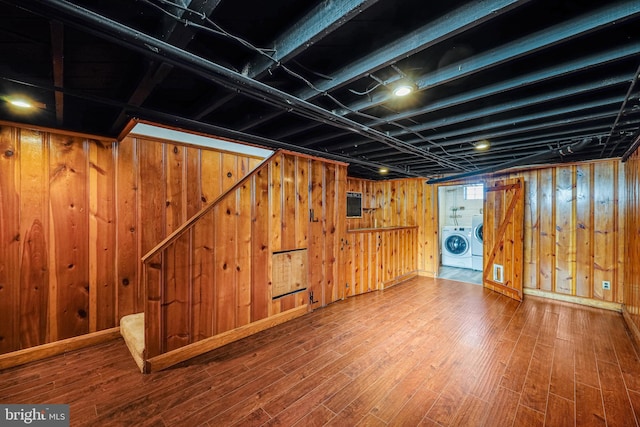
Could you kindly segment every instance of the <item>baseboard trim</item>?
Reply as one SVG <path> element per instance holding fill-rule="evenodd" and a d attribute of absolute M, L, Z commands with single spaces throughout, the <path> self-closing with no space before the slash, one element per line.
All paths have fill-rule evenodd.
<path fill-rule="evenodd" d="M 120 338 L 120 331 L 119 327 L 116 327 L 104 330 L 53 342 L 16 351 L 0 355 L 0 370 L 25 364 L 31 362 L 62 354 L 71 351 L 87 347 Z"/>
<path fill-rule="evenodd" d="M 622 312 L 622 304 L 612 302 L 596 300 L 588 298 L 561 294 L 529 288 L 524 288 L 522 292 L 526 295 L 529 295 L 566 302 L 597 308 L 620 312 Z"/>
<path fill-rule="evenodd" d="M 167 368 L 230 343 L 302 316 L 308 313 L 308 304 L 304 305 L 249 324 L 185 346 L 157 356 L 147 359 L 144 365 L 144 373 L 149 373 L 159 371 Z"/>
<path fill-rule="evenodd" d="M 622 305 L 622 313 L 628 328 L 630 331 L 637 345 L 640 346 L 640 330 L 632 318 L 632 314 L 628 312 L 628 311 L 625 305 Z"/>

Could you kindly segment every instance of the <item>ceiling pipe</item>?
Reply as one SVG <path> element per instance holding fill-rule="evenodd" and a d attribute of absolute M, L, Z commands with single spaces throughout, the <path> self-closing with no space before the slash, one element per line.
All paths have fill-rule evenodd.
<path fill-rule="evenodd" d="M 434 184 L 453 181 L 479 175 L 505 170 L 509 168 L 534 163 L 538 161 L 547 159 L 555 155 L 563 157 L 573 154 L 587 147 L 594 139 L 590 137 L 561 148 L 556 148 L 519 158 L 497 165 L 491 166 L 473 171 L 444 177 L 431 179 L 425 182 L 428 184 Z"/>

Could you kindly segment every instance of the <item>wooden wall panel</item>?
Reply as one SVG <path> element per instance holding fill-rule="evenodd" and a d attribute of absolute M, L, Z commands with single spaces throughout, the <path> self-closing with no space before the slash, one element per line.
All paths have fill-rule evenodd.
<path fill-rule="evenodd" d="M 624 212 L 623 182 L 625 177 L 617 159 L 536 169 L 517 174 L 525 177 L 526 195 L 525 234 L 524 247 L 526 263 L 524 287 L 592 299 L 597 301 L 622 302 L 621 292 L 624 288 L 623 261 L 624 243 L 624 229 L 619 219 Z M 610 281 L 612 289 L 608 291 L 602 289 L 602 280 Z M 535 282 L 535 271 L 539 272 Z"/>
<path fill-rule="evenodd" d="M 113 145 L 95 140 L 90 142 L 89 148 L 90 154 L 89 172 L 90 176 L 89 191 L 90 208 L 89 217 L 89 264 L 90 328 L 92 332 L 109 328 L 116 324 L 117 304 L 116 294 L 117 290 L 115 268 L 116 244 L 115 163 Z"/>
<path fill-rule="evenodd" d="M 625 207 L 623 212 L 626 232 L 624 242 L 625 253 L 624 276 L 625 284 L 623 294 L 623 301 L 625 313 L 625 317 L 630 324 L 630 329 L 640 332 L 640 261 L 640 214 L 640 151 L 636 150 L 624 165 L 624 195 Z M 635 334 L 636 339 L 640 338 Z"/>
<path fill-rule="evenodd" d="M 191 298 L 192 292 L 192 281 L 190 275 L 191 256 L 190 245 L 191 233 L 187 233 L 176 240 L 175 244 L 166 252 L 165 259 L 166 268 L 161 292 L 162 299 L 161 308 L 165 321 L 162 328 L 167 338 L 163 347 L 164 351 L 170 351 L 192 342 L 191 335 L 191 319 L 190 311 L 192 304 Z"/>
<path fill-rule="evenodd" d="M 281 250 L 290 250 L 297 249 L 296 222 L 296 213 L 302 214 L 302 212 L 296 212 L 297 206 L 299 205 L 296 190 L 296 185 L 298 178 L 296 164 L 296 159 L 292 156 L 283 156 L 281 184 L 280 186 L 282 193 L 279 197 L 281 197 L 282 214 L 281 217 Z"/>
<path fill-rule="evenodd" d="M 234 267 L 236 271 L 237 294 L 236 299 L 236 322 L 237 326 L 243 326 L 251 323 L 252 285 L 251 281 L 252 277 L 252 264 L 251 260 L 252 252 L 252 207 L 253 199 L 252 195 L 253 189 L 251 185 L 252 181 L 242 185 L 237 191 L 237 208 L 236 212 L 237 218 L 237 242 L 236 261 Z"/>
<path fill-rule="evenodd" d="M 334 294 L 334 278 L 337 274 L 340 242 L 339 229 L 330 217 L 337 206 L 344 207 L 345 192 L 338 187 L 346 176 L 346 165 L 280 152 L 245 179 L 241 180 L 218 200 L 148 255 L 160 266 L 145 263 L 145 277 L 149 277 L 149 299 L 145 318 L 148 337 L 154 341 L 146 357 L 152 357 L 196 341 L 244 326 L 250 322 L 308 306 L 311 290 L 315 297 Z M 273 291 L 274 264 L 273 256 L 294 249 L 303 251 L 308 272 L 305 276 L 306 287 L 276 295 Z M 207 238 L 198 236 L 203 233 L 213 234 L 213 250 L 207 250 Z M 314 219 L 310 218 L 309 205 L 314 212 Z M 212 274 L 212 280 L 202 280 Z M 309 247 L 296 247 L 307 243 Z M 156 334 L 161 335 L 158 343 Z M 212 328 L 208 327 L 210 317 Z"/>
<path fill-rule="evenodd" d="M 215 302 L 215 286 L 209 284 L 214 283 L 215 271 L 215 262 L 213 254 L 215 246 L 214 240 L 215 220 L 212 212 L 202 218 L 194 227 L 193 232 L 192 267 L 192 286 L 191 303 L 192 311 L 191 316 L 193 341 L 199 341 L 214 334 Z"/>
<path fill-rule="evenodd" d="M 556 292 L 571 295 L 575 295 L 574 285 L 576 256 L 575 243 L 576 231 L 575 216 L 574 171 L 572 166 L 556 168 L 555 209 L 556 216 L 555 221 L 556 238 L 555 245 L 555 258 Z"/>
<path fill-rule="evenodd" d="M 43 134 L 37 131 L 21 130 L 19 140 L 20 164 L 30 164 L 29 168 L 20 167 L 19 189 L 20 199 L 19 211 L 21 244 L 20 289 L 19 321 L 20 327 L 20 348 L 26 348 L 48 342 L 47 329 L 49 317 L 49 278 L 48 235 L 49 213 L 48 209 L 49 165 L 47 151 L 41 148 L 49 141 L 43 141 Z M 6 149 L 0 148 L 1 152 L 7 156 Z M 11 308 L 17 313 L 17 306 Z M 4 186 L 0 182 L 0 189 Z"/>
<path fill-rule="evenodd" d="M 187 204 L 186 197 L 188 193 L 186 190 L 186 147 L 175 145 L 165 145 L 166 159 L 166 201 L 165 205 L 166 213 L 166 218 L 165 223 L 166 229 L 164 233 L 165 236 L 170 234 L 186 221 L 187 217 Z M 154 242 L 155 246 L 159 240 Z"/>
<path fill-rule="evenodd" d="M 556 234 L 555 221 L 556 217 L 555 208 L 555 175 L 551 169 L 537 171 L 538 177 L 537 181 L 539 185 L 537 193 L 538 197 L 537 205 L 539 210 L 537 216 L 539 219 L 539 225 L 538 252 L 535 257 L 538 261 L 534 264 L 538 271 L 538 289 L 555 292 L 555 261 L 554 257 L 555 253 L 555 244 Z M 528 287 L 527 282 L 523 286 Z M 524 250 L 527 251 L 526 245 Z"/>
<path fill-rule="evenodd" d="M 18 131 L 12 128 L 2 127 L 0 131 L 0 261 L 0 338 L 0 352 L 7 352 L 20 348 L 20 312 L 15 308 L 20 306 L 20 270 L 16 268 L 19 264 L 21 239 L 20 216 L 20 176 Z M 36 337 L 40 334 L 36 331 L 31 335 Z"/>
<path fill-rule="evenodd" d="M 309 291 L 313 292 L 315 301 L 322 297 L 323 291 L 323 285 L 325 278 L 324 264 L 325 260 L 324 258 L 325 236 L 323 232 L 325 225 L 324 223 L 326 214 L 325 209 L 325 168 L 322 163 L 312 161 L 309 167 L 310 180 L 309 189 L 309 207 L 313 213 L 313 217 L 307 216 L 309 231 L 308 244 L 309 266 L 308 270 L 309 274 Z"/>
<path fill-rule="evenodd" d="M 237 200 L 237 193 L 233 192 L 228 194 L 223 201 L 214 208 L 215 228 L 215 271 L 214 282 L 216 286 L 216 293 L 215 297 L 216 305 L 216 333 L 221 333 L 233 329 L 236 325 L 236 294 L 237 278 L 236 274 L 237 222 L 236 210 Z"/>
<path fill-rule="evenodd" d="M 537 254 L 539 253 L 540 227 L 540 216 L 538 206 L 538 173 L 526 174 L 527 178 L 524 184 L 525 185 L 524 230 L 524 241 L 526 246 L 528 244 L 529 250 L 525 250 L 523 256 L 524 263 L 523 268 L 523 281 L 534 287 L 538 285 L 539 281 L 539 272 L 537 264 Z"/>
<path fill-rule="evenodd" d="M 184 180 L 185 184 L 184 193 L 186 197 L 186 217 L 190 218 L 201 210 L 204 204 L 202 193 L 202 183 L 200 178 L 202 174 L 202 160 L 201 155 L 202 151 L 193 147 L 186 147 L 185 175 Z"/>
<path fill-rule="evenodd" d="M 142 285 L 140 266 L 139 228 L 138 178 L 137 145 L 128 140 L 123 143 L 116 145 L 116 207 L 117 212 L 116 225 L 116 240 L 117 244 L 116 257 L 118 319 L 129 314 L 143 312 L 145 300 Z"/>
<path fill-rule="evenodd" d="M 593 298 L 609 301 L 614 301 L 614 295 L 615 289 L 609 290 L 603 290 L 602 281 L 606 280 L 614 283 L 614 276 L 617 265 L 617 257 L 614 237 L 616 232 L 615 225 L 617 182 L 615 174 L 618 166 L 614 164 L 596 163 L 594 167 L 594 244 L 597 249 L 594 253 L 593 263 L 594 267 L 594 289 Z"/>
<path fill-rule="evenodd" d="M 620 303 L 628 279 L 628 260 L 625 256 L 627 249 L 625 241 L 630 225 L 624 221 L 627 216 L 625 205 L 631 199 L 629 187 L 633 181 L 625 175 L 629 169 L 621 167 L 618 159 L 535 168 L 506 174 L 489 175 L 474 179 L 486 181 L 504 177 L 523 177 L 525 181 L 524 276 L 524 288 L 533 289 L 594 300 L 594 305 L 604 302 Z M 427 230 L 436 220 L 425 219 L 424 241 L 437 243 L 437 229 Z M 419 262 L 429 263 L 431 258 L 438 259 L 439 248 L 435 245 L 418 256 Z M 425 185 L 432 190 L 423 191 L 424 197 L 434 194 L 436 185 Z M 602 290 L 602 280 L 611 281 L 611 290 Z M 425 210 L 426 215 L 437 215 L 437 207 Z M 459 181 L 454 184 L 463 184 L 467 182 Z"/>
<path fill-rule="evenodd" d="M 343 279 L 348 286 L 346 295 L 350 296 L 383 288 L 385 284 L 395 283 L 396 278 L 426 270 L 435 271 L 434 261 L 438 258 L 432 251 L 437 247 L 437 236 L 434 212 L 433 186 L 426 186 L 423 179 L 413 179 L 378 181 L 348 178 L 345 190 L 362 192 L 364 209 L 362 218 L 348 218 L 345 223 L 347 230 L 357 231 L 348 233 L 343 247 L 346 279 Z M 416 231 L 390 230 L 384 228 L 416 227 Z"/>
<path fill-rule="evenodd" d="M 222 153 L 210 150 L 203 150 L 201 153 L 201 197 L 203 204 L 212 203 L 222 192 L 223 182 L 222 178 L 223 174 L 222 161 Z"/>
<path fill-rule="evenodd" d="M 56 324 L 54 340 L 63 339 L 89 333 L 89 241 L 88 163 L 87 148 L 89 142 L 82 138 L 58 135 L 50 135 L 50 203 L 51 221 L 50 250 L 51 259 L 53 294 L 55 301 Z"/>
<path fill-rule="evenodd" d="M 260 163 L 260 159 L 141 138 L 127 137 L 121 143 L 3 125 L 0 129 L 0 334 L 0 354 L 116 326 L 122 316 L 142 311 L 148 302 L 142 288 L 140 258 L 189 217 Z M 179 343 L 198 335 L 209 336 L 213 324 L 211 307 L 205 304 L 202 311 L 191 318 L 191 326 L 180 325 L 174 334 Z M 198 251 L 212 251 L 213 242 L 204 228 Z M 212 276 L 211 266 L 203 262 L 199 278 L 207 280 Z M 246 303 L 252 294 L 244 291 L 237 296 Z M 183 304 L 184 296 L 177 295 L 176 300 Z M 237 275 L 250 274 L 241 269 Z"/>
<path fill-rule="evenodd" d="M 582 297 L 591 298 L 593 271 L 594 247 L 592 238 L 593 234 L 593 211 L 594 204 L 591 196 L 592 192 L 593 178 L 593 168 L 591 164 L 576 165 L 576 260 L 580 260 L 576 273 L 576 288 L 575 295 Z"/>
<path fill-rule="evenodd" d="M 271 302 L 270 285 L 270 264 L 271 260 L 269 228 L 270 220 L 270 202 L 269 193 L 270 189 L 269 180 L 270 173 L 269 168 L 264 168 L 257 171 L 252 178 L 252 196 L 253 200 L 252 207 L 252 247 L 251 260 L 252 266 L 251 270 L 252 278 L 252 297 L 251 318 L 253 322 L 269 317 L 269 309 Z"/>
<path fill-rule="evenodd" d="M 323 234 L 325 239 L 323 259 L 325 264 L 324 273 L 324 280 L 323 293 L 317 296 L 321 298 L 321 302 L 323 306 L 328 304 L 337 300 L 339 252 L 340 238 L 344 236 L 341 232 L 338 222 L 342 219 L 338 215 L 338 207 L 343 205 L 337 201 L 341 194 L 340 185 L 344 185 L 344 181 L 340 181 L 339 170 L 343 168 L 333 164 L 326 164 L 326 171 L 325 204 L 324 227 Z"/>

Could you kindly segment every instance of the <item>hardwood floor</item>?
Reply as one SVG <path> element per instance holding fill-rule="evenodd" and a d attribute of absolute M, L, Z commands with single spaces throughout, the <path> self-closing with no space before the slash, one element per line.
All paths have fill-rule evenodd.
<path fill-rule="evenodd" d="M 640 359 L 620 314 L 527 296 L 522 305 L 475 285 L 440 279 L 416 278 L 392 288 L 351 298 L 238 342 L 229 345 L 168 370 L 148 375 L 140 374 L 122 339 L 0 372 L 0 403 L 70 403 L 71 425 L 174 426 L 278 425 L 463 426 L 637 426 L 640 419 Z"/>

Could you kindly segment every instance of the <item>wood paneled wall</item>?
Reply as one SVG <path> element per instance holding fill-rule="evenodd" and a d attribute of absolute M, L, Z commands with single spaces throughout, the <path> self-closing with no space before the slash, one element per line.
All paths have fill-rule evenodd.
<path fill-rule="evenodd" d="M 624 286 L 625 224 L 619 218 L 624 218 L 625 194 L 624 170 L 617 159 L 532 170 L 519 173 L 525 181 L 524 287 L 561 294 L 617 303 L 622 303 Z M 603 290 L 602 281 L 611 281 L 611 290 Z"/>
<path fill-rule="evenodd" d="M 626 191 L 625 198 L 626 202 L 625 217 L 626 234 L 625 245 L 625 266 L 624 270 L 625 284 L 623 298 L 623 302 L 626 313 L 626 318 L 632 322 L 636 330 L 640 330 L 640 151 L 636 150 L 624 165 L 625 176 L 626 180 Z"/>
<path fill-rule="evenodd" d="M 0 353 L 5 353 L 116 326 L 121 316 L 142 311 L 144 302 L 140 273 L 140 257 L 202 207 L 238 181 L 259 163 L 258 159 L 155 141 L 127 138 L 119 144 L 86 137 L 17 127 L 0 125 Z"/>
<path fill-rule="evenodd" d="M 417 272 L 433 277 L 438 272 L 439 249 L 437 215 L 437 187 L 432 185 L 426 185 L 425 180 L 420 178 L 382 181 L 348 178 L 346 191 L 363 192 L 363 203 L 364 209 L 362 218 L 350 218 L 346 219 L 347 229 L 355 229 L 379 227 L 418 226 L 416 237 L 417 241 L 416 254 Z"/>
<path fill-rule="evenodd" d="M 346 165 L 280 151 L 182 228 L 150 253 L 145 261 L 148 295 L 145 315 L 146 357 L 150 358 L 307 304 L 311 293 L 321 306 L 343 297 L 340 263 L 340 240 L 345 230 L 338 213 L 346 210 Z M 272 292 L 273 253 L 306 249 L 308 254 L 308 281 L 304 291 L 275 298 Z"/>
<path fill-rule="evenodd" d="M 346 296 L 352 296 L 381 289 L 407 279 L 417 274 L 417 246 L 418 226 L 411 227 L 389 227 L 373 229 L 358 229 L 347 232 L 346 257 Z"/>
<path fill-rule="evenodd" d="M 618 159 L 600 161 L 535 168 L 515 172 L 509 175 L 493 175 L 474 178 L 473 182 L 486 181 L 507 177 L 522 177 L 525 182 L 524 241 L 524 270 L 523 285 L 525 289 L 533 289 L 557 294 L 590 299 L 596 303 L 605 302 L 622 303 L 626 279 L 624 270 L 625 246 L 625 172 Z M 603 290 L 602 281 L 611 281 L 611 290 Z M 454 184 L 471 183 L 462 181 Z"/>

